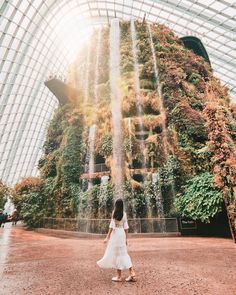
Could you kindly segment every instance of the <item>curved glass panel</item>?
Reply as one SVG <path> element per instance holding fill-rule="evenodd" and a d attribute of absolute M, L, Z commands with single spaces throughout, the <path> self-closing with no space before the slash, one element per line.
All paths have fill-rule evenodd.
<path fill-rule="evenodd" d="M 41 154 L 47 126 L 55 108 L 58 104 L 57 100 L 43 83 L 49 75 L 55 74 L 64 79 L 65 74 L 70 64 L 74 59 L 80 47 L 86 39 L 94 26 L 105 23 L 109 23 L 111 18 L 117 17 L 122 19 L 143 18 L 151 22 L 164 23 L 174 30 L 179 37 L 188 36 L 194 36 L 200 39 L 207 51 L 215 74 L 229 87 L 232 99 L 236 101 L 236 5 L 232 1 L 200 0 L 196 1 L 184 0 L 161 0 L 157 1 L 129 0 L 99 0 L 95 1 L 59 0 L 50 1 L 34 0 L 9 0 L 0 2 L 0 48 L 1 52 L 0 71 L 0 177 L 9 184 L 15 184 L 22 176 L 37 175 L 37 162 Z"/>

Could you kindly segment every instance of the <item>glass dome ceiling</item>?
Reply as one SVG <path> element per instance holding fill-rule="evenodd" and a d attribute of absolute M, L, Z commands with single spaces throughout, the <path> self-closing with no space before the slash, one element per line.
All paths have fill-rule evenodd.
<path fill-rule="evenodd" d="M 99 0 L 95 1 L 71 0 L 49 0 L 45 1 L 37 0 L 0 0 L 0 45 L 1 49 L 0 72 L 0 178 L 10 184 L 16 183 L 23 176 L 38 175 L 37 163 L 42 152 L 42 147 L 48 123 L 57 104 L 57 100 L 43 83 L 51 73 L 63 77 L 67 71 L 69 65 L 74 59 L 81 45 L 85 40 L 94 26 L 108 23 L 114 17 L 128 20 L 132 18 L 141 19 L 145 17 L 147 21 L 163 23 L 172 28 L 179 37 L 188 36 L 194 36 L 199 38 L 205 47 L 209 56 L 214 73 L 219 77 L 223 85 L 227 85 L 230 91 L 231 98 L 236 101 L 236 2 L 220 0 L 158 0 L 154 1 L 140 0 Z"/>

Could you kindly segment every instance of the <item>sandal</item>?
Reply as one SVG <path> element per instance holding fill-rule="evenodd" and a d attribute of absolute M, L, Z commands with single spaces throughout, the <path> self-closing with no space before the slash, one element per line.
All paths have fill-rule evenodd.
<path fill-rule="evenodd" d="M 132 276 L 131 275 L 124 280 L 127 282 L 136 282 L 136 278 L 134 274 L 134 276 Z"/>
<path fill-rule="evenodd" d="M 114 282 L 122 282 L 122 279 L 117 277 L 113 277 L 112 280 Z"/>

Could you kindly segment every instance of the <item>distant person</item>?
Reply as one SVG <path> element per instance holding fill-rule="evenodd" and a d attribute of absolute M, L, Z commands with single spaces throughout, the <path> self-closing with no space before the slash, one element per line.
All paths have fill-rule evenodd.
<path fill-rule="evenodd" d="M 3 210 L 1 208 L 0 210 L 0 227 L 2 227 L 2 225 L 4 222 L 5 218 L 5 214 L 3 214 Z"/>
<path fill-rule="evenodd" d="M 18 217 L 17 210 L 14 210 L 11 216 L 12 225 L 16 225 L 18 220 Z"/>
<path fill-rule="evenodd" d="M 117 199 L 115 203 L 115 207 L 113 211 L 108 233 L 103 243 L 108 243 L 105 253 L 102 259 L 97 262 L 98 266 L 102 268 L 115 268 L 117 271 L 117 276 L 112 278 L 112 281 L 117 282 L 122 282 L 122 277 L 121 272 L 125 269 L 129 269 L 129 276 L 124 280 L 131 283 L 136 281 L 135 273 L 132 264 L 131 259 L 127 252 L 127 242 L 128 228 L 129 228 L 127 220 L 127 216 L 124 210 L 123 199 Z"/>
<path fill-rule="evenodd" d="M 0 215 L 0 223 L 1 227 L 4 227 L 5 224 L 8 220 L 8 214 L 7 213 L 3 213 L 2 209 L 0 212 L 1 212 Z"/>

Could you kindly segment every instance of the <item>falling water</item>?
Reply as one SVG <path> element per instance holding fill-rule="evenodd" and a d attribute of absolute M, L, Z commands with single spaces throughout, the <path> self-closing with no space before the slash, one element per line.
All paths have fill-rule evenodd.
<path fill-rule="evenodd" d="M 159 71 L 158 69 L 156 55 L 153 40 L 150 24 L 147 25 L 148 29 L 149 35 L 152 53 L 153 59 L 155 76 L 157 84 L 157 90 L 160 106 L 160 111 L 162 118 L 162 127 L 163 133 L 162 131 L 164 149 L 165 159 L 169 158 L 168 157 L 168 153 L 167 149 L 168 143 L 167 137 L 166 118 L 165 111 L 163 105 L 163 100 L 162 87 L 160 79 Z M 175 195 L 175 190 L 173 182 L 171 185 L 171 191 L 172 199 Z"/>
<path fill-rule="evenodd" d="M 89 171 L 89 167 L 90 151 L 90 146 L 89 141 L 90 143 L 89 137 L 91 130 L 90 132 L 91 126 L 88 131 L 86 129 L 86 134 L 87 132 L 89 133 L 88 136 L 88 142 L 86 150 L 85 160 L 84 167 L 84 173 L 86 173 L 86 175 Z M 82 191 L 84 191 L 88 189 L 88 180 L 86 179 L 82 179 Z M 80 212 L 79 213 L 80 215 Z"/>
<path fill-rule="evenodd" d="M 79 57 L 75 63 L 76 70 L 75 74 L 76 72 L 75 77 L 75 86 L 77 89 L 81 89 L 81 84 L 82 86 L 81 80 L 82 82 L 81 76 L 82 78 L 81 74 L 83 70 L 83 65 L 80 65 L 79 61 Z"/>
<path fill-rule="evenodd" d="M 7 201 L 4 206 L 4 213 L 8 213 L 6 214 L 11 215 L 13 212 L 15 208 L 13 203 L 11 199 L 10 199 L 8 196 Z"/>
<path fill-rule="evenodd" d="M 167 138 L 166 121 L 166 117 L 163 105 L 163 103 L 162 88 L 160 80 L 156 57 L 153 40 L 151 31 L 150 24 L 147 25 L 148 28 L 149 36 L 151 47 L 153 60 L 154 66 L 154 71 L 157 84 L 157 90 L 160 106 L 160 111 L 162 118 L 162 135 L 163 137 L 164 153 L 166 159 L 168 155 L 167 148 Z"/>
<path fill-rule="evenodd" d="M 0 267 L 0 277 L 1 275 L 1 278 L 5 271 L 5 263 L 7 262 L 10 248 L 11 232 L 11 228 L 9 224 L 10 223 L 6 223 L 6 225 L 4 229 L 0 229 L 2 230 L 1 234 L 0 247 L 0 262 L 1 260 Z"/>
<path fill-rule="evenodd" d="M 109 177 L 108 175 L 105 175 L 101 177 L 101 181 L 99 197 L 98 217 L 99 218 L 103 218 L 107 216 L 107 193 Z"/>
<path fill-rule="evenodd" d="M 136 44 L 137 40 L 135 26 L 134 20 L 132 18 L 131 23 L 131 29 L 132 49 L 134 66 L 134 81 L 136 100 L 137 110 L 137 114 L 139 125 L 139 129 L 141 133 L 142 135 L 144 130 L 143 126 L 142 109 L 140 98 L 140 90 L 139 71 L 138 66 L 137 51 Z M 141 140 L 140 143 L 140 147 L 143 158 L 142 164 L 142 168 L 146 168 L 145 146 L 145 145 L 143 140 Z"/>
<path fill-rule="evenodd" d="M 89 79 L 90 67 L 91 51 L 91 43 L 89 42 L 86 61 L 86 65 L 85 82 L 85 87 L 84 91 L 85 95 L 85 102 L 88 102 L 89 94 Z"/>
<path fill-rule="evenodd" d="M 131 23 L 131 28 L 132 48 L 134 64 L 134 80 L 136 97 L 137 109 L 137 113 L 139 125 L 139 129 L 142 135 L 143 133 L 144 135 L 143 119 L 142 112 L 143 114 L 142 109 L 140 97 L 140 89 L 139 72 L 137 54 L 136 42 L 137 42 L 136 32 L 134 20 L 132 18 Z M 144 195 L 147 208 L 147 213 L 149 219 L 152 215 L 152 212 L 150 198 L 147 188 L 146 176 L 145 173 L 143 177 L 144 183 Z M 144 140 L 140 140 L 140 147 L 143 158 L 142 161 L 142 169 L 146 168 L 146 164 L 145 145 Z"/>
<path fill-rule="evenodd" d="M 113 178 L 115 186 L 116 197 L 122 197 L 122 184 L 124 176 L 124 169 L 123 144 L 122 119 L 121 109 L 120 92 L 119 86 L 120 80 L 120 32 L 119 21 L 120 20 L 116 19 L 111 20 L 110 34 L 109 39 L 110 37 L 110 49 L 109 72 L 111 95 L 112 123 L 113 125 L 113 155 L 112 170 Z"/>
<path fill-rule="evenodd" d="M 163 202 L 163 198 L 161 190 L 160 181 L 160 177 L 159 173 L 153 173 L 152 176 L 152 181 L 153 189 L 156 199 L 156 207 L 157 215 L 160 219 L 159 228 L 161 232 L 166 232 L 166 223 L 164 217 Z"/>
<path fill-rule="evenodd" d="M 132 135 L 131 124 L 131 117 L 129 117 L 127 118 L 128 128 L 129 141 L 129 145 L 130 155 L 132 159 L 132 140 L 131 133 Z M 131 192 L 132 196 L 130 203 L 131 209 L 132 207 L 132 212 L 133 218 L 137 219 L 135 218 L 137 217 L 136 213 L 135 204 L 134 192 L 133 188 L 131 188 Z M 138 225 L 134 223 L 133 227 L 134 229 L 134 233 L 137 233 L 138 231 Z M 131 164 L 131 168 L 133 168 L 132 162 Z"/>
<path fill-rule="evenodd" d="M 91 189 L 93 186 L 92 177 L 95 170 L 94 159 L 94 150 L 96 131 L 96 125 L 94 124 L 89 128 L 88 143 L 88 147 L 86 152 L 85 165 L 85 170 L 84 172 L 89 174 L 88 182 L 84 178 L 82 181 L 82 189 L 83 191 L 87 189 L 89 192 L 89 197 L 90 199 L 92 195 L 92 191 Z M 85 214 L 87 218 L 91 218 L 92 212 L 91 207 L 88 207 L 84 213 L 83 209 L 81 212 L 81 208 L 79 205 L 78 216 L 79 218 Z M 90 230 L 90 221 L 88 220 L 86 224 L 86 230 L 84 231 L 89 232 Z M 87 186 L 88 183 L 88 188 Z"/>
<path fill-rule="evenodd" d="M 89 176 L 89 190 L 92 186 L 92 181 L 91 181 L 95 166 L 94 163 L 94 147 L 95 141 L 96 129 L 96 125 L 94 124 L 90 127 L 89 132 L 89 172 L 88 170 Z"/>
<path fill-rule="evenodd" d="M 99 79 L 99 61 L 100 57 L 101 41 L 101 35 L 102 29 L 101 26 L 98 32 L 97 44 L 96 51 L 96 59 L 95 72 L 94 89 L 94 94 L 95 102 L 97 105 L 98 101 L 98 95 L 97 90 Z"/>
<path fill-rule="evenodd" d="M 128 125 L 129 139 L 129 148 L 131 156 L 132 156 L 132 145 L 131 130 L 131 119 L 129 116 L 127 119 Z"/>
<path fill-rule="evenodd" d="M 158 173 L 153 173 L 152 176 L 152 183 L 153 185 L 156 198 L 156 205 L 157 215 L 160 217 L 164 217 L 163 204 L 162 195 L 160 187 L 160 178 Z"/>
<path fill-rule="evenodd" d="M 95 170 L 94 159 L 94 150 L 95 142 L 96 130 L 96 126 L 94 123 L 89 129 L 89 134 L 88 145 L 87 156 L 85 156 L 89 159 L 85 159 L 88 161 L 88 169 L 89 179 L 88 184 L 89 198 L 93 197 L 92 196 L 92 192 L 91 188 L 93 187 L 92 177 Z M 88 219 L 86 226 L 86 232 L 88 232 L 90 231 L 90 227 L 91 225 L 89 220 Z M 92 212 L 91 208 L 88 208 L 86 215 L 90 218 L 91 218 Z M 81 212 L 79 212 L 79 215 L 81 215 Z"/>

